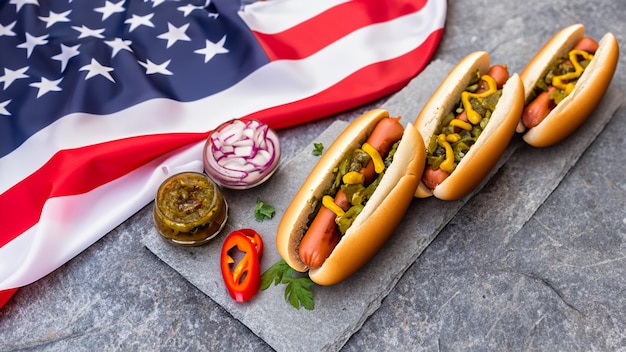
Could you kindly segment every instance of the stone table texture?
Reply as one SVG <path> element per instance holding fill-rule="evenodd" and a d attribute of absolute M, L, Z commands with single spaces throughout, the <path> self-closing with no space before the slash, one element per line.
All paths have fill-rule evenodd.
<path fill-rule="evenodd" d="M 506 160 L 479 192 L 468 198 L 416 259 L 408 265 L 374 312 L 369 315 L 348 339 L 333 347 L 348 351 L 420 350 L 473 351 L 533 350 L 588 351 L 626 351 L 626 141 L 626 110 L 623 106 L 626 79 L 623 54 L 609 94 L 603 102 L 605 111 L 593 115 L 607 118 L 591 121 L 564 143 L 543 150 L 530 147 L 515 139 Z M 47 351 L 138 350 L 186 351 L 207 350 L 270 351 L 274 349 L 245 324 L 145 247 L 143 240 L 153 232 L 150 204 L 60 269 L 19 291 L 0 312 L 0 351 L 27 350 Z M 585 23 L 588 34 L 596 39 L 611 30 L 621 43 L 626 42 L 625 3 L 620 1 L 461 0 L 448 2 L 447 26 L 433 60 L 440 63 L 454 63 L 473 50 L 488 50 L 494 62 L 507 63 L 511 72 L 518 72 L 548 38 L 566 24 Z M 295 157 L 336 120 L 350 121 L 366 108 L 386 105 L 386 98 L 351 112 L 280 131 L 285 163 Z"/>

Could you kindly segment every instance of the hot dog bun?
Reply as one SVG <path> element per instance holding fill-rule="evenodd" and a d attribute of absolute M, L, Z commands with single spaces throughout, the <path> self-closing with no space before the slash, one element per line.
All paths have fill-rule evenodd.
<path fill-rule="evenodd" d="M 527 131 L 522 138 L 529 144 L 536 147 L 544 147 L 552 145 L 566 138 L 584 122 L 598 105 L 609 86 L 617 65 L 619 53 L 618 43 L 613 33 L 606 33 L 600 41 L 598 49 L 593 58 L 577 82 L 573 91 L 556 106 L 540 124 L 528 130 L 521 121 L 518 125 L 517 132 L 522 133 Z M 556 59 L 570 51 L 585 34 L 585 27 L 581 24 L 576 24 L 564 28 L 552 37 L 531 60 L 520 74 L 525 90 L 525 100 L 529 97 L 538 81 L 542 78 L 545 72 Z"/>
<path fill-rule="evenodd" d="M 393 159 L 376 190 L 354 222 L 344 235 L 322 266 L 309 271 L 310 278 L 319 285 L 332 285 L 345 279 L 358 270 L 372 258 L 393 232 L 403 216 L 411 202 L 422 173 L 425 161 L 425 153 L 422 139 L 412 124 L 408 124 Z M 278 252 L 291 267 L 303 273 L 309 269 L 298 257 L 298 246 L 306 230 L 309 217 L 315 210 L 311 203 L 311 199 L 320 199 L 322 195 L 331 185 L 334 177 L 332 171 L 341 161 L 345 154 L 361 145 L 380 120 L 389 117 L 389 113 L 382 109 L 375 109 L 364 114 L 352 122 L 338 137 L 318 161 L 284 213 L 277 230 L 276 241 Z"/>
<path fill-rule="evenodd" d="M 475 143 L 447 178 L 433 189 L 428 188 L 421 180 L 415 195 L 418 199 L 433 196 L 443 200 L 452 200 L 461 198 L 470 193 L 487 175 L 497 162 L 509 143 L 514 133 L 523 109 L 524 93 L 522 82 L 517 74 L 512 74 L 502 89 L 502 94 L 487 125 Z M 487 73 L 491 65 L 488 53 L 480 51 L 470 54 L 461 60 L 450 72 L 420 112 L 415 121 L 415 125 L 421 135 L 424 142 L 428 143 L 431 137 L 435 133 L 445 116 L 457 106 L 461 95 L 478 69 L 482 75 Z"/>

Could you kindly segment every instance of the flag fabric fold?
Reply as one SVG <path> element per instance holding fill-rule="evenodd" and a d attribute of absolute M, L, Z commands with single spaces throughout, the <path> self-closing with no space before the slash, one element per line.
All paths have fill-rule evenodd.
<path fill-rule="evenodd" d="M 207 133 L 226 120 L 244 117 L 257 118 L 277 129 L 310 121 L 354 107 L 397 91 L 425 67 L 438 45 L 445 24 L 446 0 L 272 0 L 246 4 L 233 0 L 122 0 L 68 1 L 0 0 L 0 222 L 0 307 L 18 290 L 60 267 L 154 199 L 156 188 L 168 175 L 185 170 L 202 171 L 201 152 Z"/>

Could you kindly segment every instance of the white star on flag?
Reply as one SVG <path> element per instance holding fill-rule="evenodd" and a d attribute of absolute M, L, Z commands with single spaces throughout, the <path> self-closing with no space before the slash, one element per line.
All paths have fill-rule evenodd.
<path fill-rule="evenodd" d="M 39 6 L 38 0 L 11 0 L 10 3 L 11 4 L 15 4 L 17 8 L 16 7 L 16 12 L 19 12 L 24 5 L 29 4 L 33 4 Z"/>
<path fill-rule="evenodd" d="M 9 116 L 11 115 L 9 111 L 5 108 L 11 101 L 12 100 L 8 100 L 6 101 L 0 102 L 0 114 L 4 115 Z"/>
<path fill-rule="evenodd" d="M 153 8 L 158 6 L 167 0 L 152 0 L 153 6 L 152 6 Z"/>
<path fill-rule="evenodd" d="M 109 1 L 106 1 L 104 7 L 95 8 L 94 11 L 102 13 L 102 21 L 106 20 L 109 17 L 113 14 L 116 13 L 124 12 L 126 10 L 123 6 L 125 0 L 122 0 L 117 3 L 113 3 Z"/>
<path fill-rule="evenodd" d="M 225 34 L 216 44 L 206 39 L 206 44 L 205 48 L 196 50 L 193 52 L 199 54 L 204 54 L 205 56 L 204 62 L 206 63 L 217 54 L 229 53 L 228 49 L 224 48 L 224 45 L 226 38 Z"/>
<path fill-rule="evenodd" d="M 47 34 L 42 36 L 36 37 L 33 36 L 28 33 L 26 33 L 26 42 L 23 43 L 18 45 L 17 47 L 27 49 L 27 58 L 30 58 L 31 55 L 36 45 L 44 45 L 48 43 L 47 39 L 49 35 Z"/>
<path fill-rule="evenodd" d="M 50 27 L 56 23 L 65 22 L 70 22 L 70 20 L 66 17 L 71 13 L 72 9 L 62 13 L 57 13 L 50 11 L 50 13 L 48 17 L 40 16 L 38 18 L 43 21 L 46 22 L 46 28 Z"/>
<path fill-rule="evenodd" d="M 195 10 L 200 10 L 204 8 L 205 7 L 199 6 L 195 6 L 191 4 L 187 4 L 187 5 L 176 8 L 180 11 L 183 12 L 184 16 L 185 17 L 186 17 L 192 12 Z"/>
<path fill-rule="evenodd" d="M 4 82 L 4 88 L 2 89 L 6 90 L 11 84 L 14 81 L 18 79 L 28 78 L 29 76 L 25 74 L 24 73 L 28 70 L 29 66 L 27 66 L 20 69 L 16 70 L 15 71 L 7 68 L 4 68 L 4 75 L 0 77 L 0 82 Z"/>
<path fill-rule="evenodd" d="M 4 26 L 0 24 L 0 36 L 16 36 L 16 33 L 12 31 L 12 30 L 16 23 L 16 21 L 15 21 L 5 26 Z"/>
<path fill-rule="evenodd" d="M 113 71 L 113 68 L 101 65 L 98 61 L 92 58 L 90 64 L 84 66 L 79 69 L 81 71 L 88 71 L 85 81 L 97 75 L 101 75 L 111 81 L 115 83 L 115 81 L 109 72 Z"/>
<path fill-rule="evenodd" d="M 111 57 L 115 57 L 118 52 L 122 50 L 126 50 L 130 52 L 132 52 L 130 46 L 133 42 L 129 40 L 123 40 L 120 38 L 116 38 L 113 40 L 109 41 L 105 41 L 105 43 L 111 47 L 113 49 Z"/>
<path fill-rule="evenodd" d="M 41 81 L 39 82 L 35 82 L 30 84 L 31 88 L 32 87 L 40 89 L 38 91 L 37 98 L 39 98 L 45 94 L 51 91 L 59 91 L 63 90 L 57 85 L 62 81 L 63 78 L 57 79 L 59 80 L 51 81 L 49 80 L 44 77 L 41 77 Z"/>
<path fill-rule="evenodd" d="M 167 39 L 167 48 L 171 47 L 175 43 L 180 40 L 185 41 L 191 41 L 190 37 L 188 37 L 185 33 L 190 24 L 186 24 L 180 27 L 176 27 L 169 23 L 168 24 L 168 32 L 161 34 L 156 38 L 163 39 Z"/>
<path fill-rule="evenodd" d="M 76 46 L 69 47 L 63 44 L 61 44 L 61 53 L 54 56 L 51 58 L 53 59 L 61 62 L 61 71 L 62 73 L 65 69 L 69 60 L 70 59 L 75 56 L 79 55 L 81 53 L 77 50 L 80 46 L 80 44 L 74 45 Z"/>
<path fill-rule="evenodd" d="M 146 63 L 139 61 L 139 64 L 145 68 L 146 70 L 146 74 L 157 74 L 157 73 L 165 75 L 170 75 L 174 74 L 171 71 L 167 70 L 167 66 L 170 64 L 171 60 L 167 60 L 167 61 L 159 65 L 158 65 L 154 63 L 147 59 Z"/>
<path fill-rule="evenodd" d="M 90 37 L 95 37 L 101 39 L 105 37 L 101 34 L 106 30 L 104 28 L 100 29 L 91 29 L 87 27 L 84 25 L 80 26 L 82 27 L 74 26 L 70 27 L 79 32 L 80 32 L 80 34 L 77 39 L 80 39 Z"/>
<path fill-rule="evenodd" d="M 126 24 L 130 24 L 130 27 L 129 32 L 131 32 L 141 25 L 154 28 L 155 27 L 151 20 L 154 15 L 153 13 L 143 16 L 139 16 L 135 14 L 132 15 L 132 18 L 128 19 L 126 19 L 124 23 Z"/>

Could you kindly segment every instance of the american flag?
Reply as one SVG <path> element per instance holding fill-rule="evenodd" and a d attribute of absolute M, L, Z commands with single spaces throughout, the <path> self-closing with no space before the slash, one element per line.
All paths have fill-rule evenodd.
<path fill-rule="evenodd" d="M 158 185 L 168 174 L 184 170 L 201 171 L 200 150 L 209 131 L 231 118 L 254 117 L 276 129 L 306 122 L 345 110 L 397 91 L 424 68 L 436 48 L 444 28 L 446 0 L 278 0 L 249 3 L 235 0 L 4 0 L 0 2 L 0 308 L 18 288 L 38 280 L 71 259 L 151 201 Z"/>

